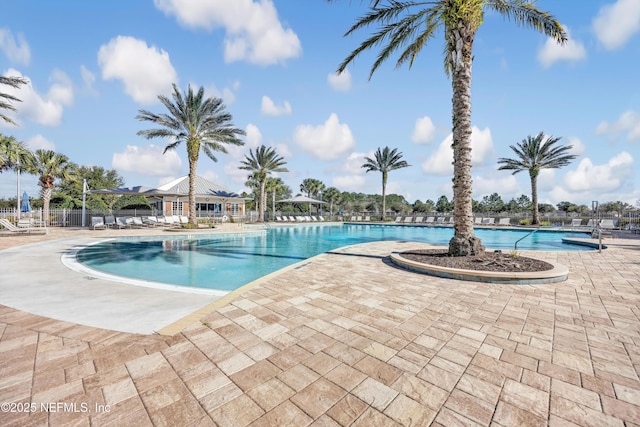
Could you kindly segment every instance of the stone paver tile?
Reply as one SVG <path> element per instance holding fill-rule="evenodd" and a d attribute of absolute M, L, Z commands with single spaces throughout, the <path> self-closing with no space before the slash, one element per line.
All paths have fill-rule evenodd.
<path fill-rule="evenodd" d="M 366 347 L 362 349 L 363 352 L 368 354 L 384 362 L 386 362 L 397 353 L 397 350 L 377 342 L 373 342 Z"/>
<path fill-rule="evenodd" d="M 351 394 L 347 394 L 331 408 L 327 411 L 327 415 L 337 422 L 342 426 L 349 426 L 369 407 L 366 403 Z"/>
<path fill-rule="evenodd" d="M 605 396 L 602 396 L 602 403 L 605 414 L 611 415 L 624 421 L 628 424 L 630 422 L 640 424 L 640 409 L 637 405 Z"/>
<path fill-rule="evenodd" d="M 538 364 L 538 360 L 528 356 L 507 350 L 504 350 L 500 358 L 501 361 L 517 366 L 534 371 L 536 371 Z"/>
<path fill-rule="evenodd" d="M 572 352 L 557 351 L 553 351 L 552 361 L 554 364 L 592 375 L 594 374 L 594 367 L 592 364 L 591 359 L 589 359 L 588 355 L 580 356 Z"/>
<path fill-rule="evenodd" d="M 600 397 L 597 393 L 588 390 L 557 379 L 552 379 L 551 384 L 551 400 L 558 396 L 595 410 L 601 411 L 602 409 L 600 402 Z"/>
<path fill-rule="evenodd" d="M 192 398 L 192 397 L 188 390 L 180 379 L 176 378 L 144 392 L 139 394 L 148 410 L 151 413 L 176 402 L 184 398 Z"/>
<path fill-rule="evenodd" d="M 177 377 L 176 373 L 160 352 L 142 357 L 126 362 L 126 366 L 139 392 L 148 390 Z"/>
<path fill-rule="evenodd" d="M 220 361 L 216 363 L 219 369 L 227 375 L 231 375 L 244 369 L 256 363 L 254 360 L 247 356 L 243 353 L 237 353 L 232 356 L 224 360 Z"/>
<path fill-rule="evenodd" d="M 437 414 L 437 411 L 427 407 L 401 394 L 394 399 L 384 412 L 388 416 L 404 426 L 428 426 Z"/>
<path fill-rule="evenodd" d="M 515 426 L 522 427 L 543 427 L 547 425 L 547 419 L 539 417 L 530 412 L 512 405 L 503 401 L 499 401 L 493 419 L 493 421 L 505 427 Z"/>
<path fill-rule="evenodd" d="M 313 422 L 313 423 L 309 425 L 312 427 L 342 427 L 338 423 L 327 415 L 323 415 L 314 421 Z"/>
<path fill-rule="evenodd" d="M 229 383 L 199 399 L 199 401 L 205 410 L 210 413 L 226 403 L 243 394 L 241 389 L 237 387 L 234 383 L 230 382 Z"/>
<path fill-rule="evenodd" d="M 225 386 L 231 384 L 231 380 L 221 371 L 213 365 L 210 365 L 197 376 L 190 376 L 189 380 L 182 379 L 193 395 L 199 399 L 211 393 L 215 392 Z"/>
<path fill-rule="evenodd" d="M 624 385 L 616 384 L 614 382 L 613 386 L 618 399 L 635 405 L 640 406 L 640 383 L 638 383 L 638 388 L 634 388 L 628 387 Z"/>
<path fill-rule="evenodd" d="M 314 354 L 330 346 L 336 342 L 336 340 L 322 333 L 320 333 L 310 329 L 314 334 L 302 340 L 298 345 L 308 351 Z"/>
<path fill-rule="evenodd" d="M 553 414 L 550 414 L 549 419 L 548 426 L 551 427 L 584 427 L 569 421 L 563 418 L 561 418 Z M 507 427 L 509 426 L 504 426 Z M 627 426 L 630 427 L 632 426 Z"/>
<path fill-rule="evenodd" d="M 369 408 L 350 426 L 355 427 L 400 427 L 401 425 L 392 419 L 381 413 L 372 408 Z"/>
<path fill-rule="evenodd" d="M 548 392 L 550 391 L 551 381 L 549 377 L 527 369 L 524 369 L 522 377 L 522 383 L 541 390 Z"/>
<path fill-rule="evenodd" d="M 250 424 L 251 427 L 262 427 L 285 426 L 298 426 L 303 427 L 311 424 L 313 420 L 299 408 L 290 401 L 286 400 L 274 409 L 268 412 Z"/>
<path fill-rule="evenodd" d="M 398 394 L 398 392 L 382 383 L 372 378 L 367 378 L 351 392 L 357 397 L 380 411 L 384 411 L 389 404 Z"/>
<path fill-rule="evenodd" d="M 315 372 L 303 365 L 297 365 L 277 375 L 278 378 L 290 387 L 297 391 L 300 391 L 321 377 Z"/>
<path fill-rule="evenodd" d="M 37 393 L 32 396 L 32 402 L 40 403 L 43 402 L 64 402 L 70 400 L 72 397 L 84 394 L 84 389 L 82 380 L 77 380 L 70 383 L 63 383 L 59 385 Z"/>
<path fill-rule="evenodd" d="M 537 416 L 546 419 L 548 415 L 549 395 L 548 393 L 515 381 L 507 379 L 505 383 L 501 397 L 501 400 L 520 408 L 531 412 Z"/>
<path fill-rule="evenodd" d="M 293 366 L 298 364 L 310 357 L 312 354 L 298 345 L 293 345 L 279 352 L 274 354 L 268 358 L 269 361 L 283 370 L 289 369 Z"/>
<path fill-rule="evenodd" d="M 417 377 L 427 381 L 449 392 L 453 390 L 462 374 L 453 373 L 430 364 L 427 364 L 423 370 L 418 373 Z"/>
<path fill-rule="evenodd" d="M 245 392 L 259 385 L 276 376 L 281 370 L 266 359 L 255 363 L 231 375 L 229 378 Z"/>
<path fill-rule="evenodd" d="M 265 342 L 263 343 L 259 343 L 245 350 L 244 349 L 244 353 L 255 361 L 259 361 L 265 359 L 278 352 L 278 350 L 269 344 Z"/>
<path fill-rule="evenodd" d="M 352 366 L 366 356 L 366 354 L 359 350 L 351 347 L 345 344 L 340 342 L 336 342 L 323 350 L 324 352 L 346 364 Z"/>
<path fill-rule="evenodd" d="M 223 405 L 209 413 L 214 422 L 218 425 L 228 427 L 243 427 L 248 425 L 263 415 L 265 412 L 254 402 L 247 395 L 241 394 L 241 395 Z"/>
<path fill-rule="evenodd" d="M 272 378 L 266 382 L 248 391 L 247 395 L 251 397 L 260 407 L 266 411 L 269 411 L 294 395 L 295 391 L 281 381 L 275 378 Z"/>
<path fill-rule="evenodd" d="M 499 347 L 487 343 L 483 343 L 478 350 L 478 352 L 490 357 L 492 357 L 496 359 L 500 359 L 503 349 Z"/>
<path fill-rule="evenodd" d="M 115 405 L 120 402 L 130 398 L 139 394 L 132 380 L 129 378 L 119 382 L 105 386 L 102 391 L 104 396 L 105 403 L 109 405 Z"/>
<path fill-rule="evenodd" d="M 367 376 L 359 371 L 345 364 L 341 363 L 324 376 L 324 377 L 339 386 L 348 391 L 352 390 L 356 386 L 362 382 Z"/>
<path fill-rule="evenodd" d="M 432 426 L 443 427 L 480 427 L 484 425 L 479 423 L 478 423 L 444 406 L 438 413 L 434 422 Z"/>
<path fill-rule="evenodd" d="M 152 422 L 139 396 L 137 395 L 110 407 L 109 411 L 90 414 L 92 425 L 106 426 L 113 427 L 125 425 L 143 426 L 153 426 Z"/>
<path fill-rule="evenodd" d="M 538 373 L 545 375 L 549 377 L 556 378 L 569 383 L 576 385 L 580 385 L 580 374 L 578 371 L 551 363 L 543 361 L 540 361 L 538 368 Z"/>
<path fill-rule="evenodd" d="M 354 365 L 355 368 L 367 375 L 381 382 L 386 385 L 390 385 L 402 374 L 401 370 L 393 366 L 383 362 L 371 356 L 367 356 Z"/>
<path fill-rule="evenodd" d="M 415 376 L 404 373 L 392 386 L 393 389 L 411 398 L 428 406 L 433 409 L 438 410 L 449 396 L 450 393 L 434 385 Z"/>
<path fill-rule="evenodd" d="M 341 363 L 340 361 L 330 356 L 323 352 L 319 352 L 304 361 L 303 364 L 308 367 L 322 376 L 333 369 Z"/>
<path fill-rule="evenodd" d="M 494 405 L 462 391 L 456 388 L 450 395 L 446 401 L 444 406 L 452 411 L 460 414 L 467 418 L 484 425 L 489 424 L 494 411 Z"/>
<path fill-rule="evenodd" d="M 550 412 L 560 418 L 565 419 L 581 426 L 588 427 L 595 427 L 606 426 L 621 427 L 625 424 L 620 419 L 586 407 L 561 397 L 556 397 L 550 401 Z"/>
<path fill-rule="evenodd" d="M 469 374 L 464 374 L 460 379 L 456 387 L 457 388 L 475 397 L 483 400 L 494 405 L 498 400 L 501 391 L 500 387 Z"/>
<path fill-rule="evenodd" d="M 202 420 L 207 421 L 201 425 L 215 425 L 195 399 L 182 399 L 156 411 L 150 412 L 150 416 L 154 425 L 159 426 L 197 425 Z"/>
<path fill-rule="evenodd" d="M 294 395 L 289 399 L 305 412 L 315 419 L 324 413 L 343 397 L 347 392 L 333 383 L 323 378 L 319 379 Z"/>

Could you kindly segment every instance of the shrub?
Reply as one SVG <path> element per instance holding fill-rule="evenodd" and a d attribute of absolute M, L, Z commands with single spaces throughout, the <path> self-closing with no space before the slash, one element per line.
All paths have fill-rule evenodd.
<path fill-rule="evenodd" d="M 540 224 L 540 226 L 550 226 L 551 224 L 551 222 L 549 221 L 541 221 Z"/>
<path fill-rule="evenodd" d="M 523 226 L 527 226 L 531 224 L 531 220 L 529 219 L 521 219 L 519 222 L 520 225 Z"/>

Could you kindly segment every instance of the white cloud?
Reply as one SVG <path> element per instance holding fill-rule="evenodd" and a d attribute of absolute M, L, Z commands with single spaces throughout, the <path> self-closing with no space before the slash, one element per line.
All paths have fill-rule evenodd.
<path fill-rule="evenodd" d="M 238 162 L 232 162 L 224 165 L 223 169 L 225 177 L 232 180 L 232 181 L 240 184 L 244 184 L 247 180 L 250 173 L 250 171 L 239 169 L 240 163 Z"/>
<path fill-rule="evenodd" d="M 510 197 L 521 194 L 519 185 L 515 176 L 510 174 L 505 176 L 499 175 L 486 177 L 482 176 L 475 176 L 473 179 L 473 194 L 475 199 L 480 199 L 486 195 L 490 195 L 494 193 L 498 192 L 506 203 Z"/>
<path fill-rule="evenodd" d="M 18 34 L 18 41 L 15 40 L 11 31 L 5 28 L 0 28 L 0 49 L 11 62 L 22 65 L 27 65 L 30 63 L 31 55 L 30 48 L 22 34 Z"/>
<path fill-rule="evenodd" d="M 64 107 L 72 104 L 74 97 L 73 87 L 71 81 L 66 74 L 58 70 L 54 70 L 49 78 L 51 85 L 47 94 L 42 95 L 37 92 L 28 76 L 24 76 L 18 71 L 10 68 L 4 76 L 25 77 L 28 81 L 18 89 L 7 86 L 3 91 L 20 99 L 22 102 L 12 104 L 17 108 L 17 114 L 12 112 L 7 112 L 6 115 L 12 117 L 25 117 L 30 120 L 46 126 L 56 126 L 60 124 L 64 110 Z"/>
<path fill-rule="evenodd" d="M 586 158 L 581 161 L 576 170 L 567 172 L 565 176 L 565 182 L 569 190 L 574 192 L 587 191 L 613 191 L 620 187 L 626 180 L 632 176 L 634 158 L 628 153 L 624 151 L 609 160 L 606 164 L 598 165 L 594 165 L 590 159 Z"/>
<path fill-rule="evenodd" d="M 239 161 L 244 159 L 249 152 L 249 149 L 254 149 L 263 144 L 263 137 L 258 127 L 250 123 L 245 129 L 246 134 L 245 139 L 245 144 L 241 146 L 231 145 L 226 145 L 227 153 L 224 158 L 228 158 L 236 169 L 239 165 Z M 225 163 L 225 168 L 228 166 Z"/>
<path fill-rule="evenodd" d="M 287 144 L 281 143 L 283 144 L 276 144 L 274 147 L 277 153 L 286 160 L 290 159 L 293 155 Z"/>
<path fill-rule="evenodd" d="M 357 191 L 363 188 L 365 181 L 365 177 L 362 175 L 346 175 L 344 176 L 337 176 L 332 179 L 332 186 L 338 188 L 342 191 Z"/>
<path fill-rule="evenodd" d="M 33 137 L 27 140 L 26 144 L 30 151 L 34 151 L 38 149 L 50 150 L 55 151 L 55 144 L 47 139 L 40 134 L 38 134 Z"/>
<path fill-rule="evenodd" d="M 267 96 L 263 96 L 261 106 L 261 112 L 266 115 L 272 116 L 287 115 L 291 115 L 292 110 L 291 106 L 288 101 L 284 101 L 283 106 L 276 106 L 274 102 Z"/>
<path fill-rule="evenodd" d="M 620 48 L 625 45 L 632 36 L 640 30 L 640 2 L 637 0 L 617 0 L 616 3 L 605 5 L 601 8 L 593 21 L 593 28 L 597 38 L 604 46 L 607 50 L 614 50 Z"/>
<path fill-rule="evenodd" d="M 343 91 L 345 92 L 349 90 L 351 86 L 351 75 L 349 71 L 345 69 L 342 73 L 329 73 L 327 77 L 328 83 L 332 89 L 339 91 Z"/>
<path fill-rule="evenodd" d="M 293 139 L 300 147 L 318 159 L 327 160 L 335 159 L 341 156 L 350 150 L 355 146 L 355 141 L 348 125 L 340 123 L 337 115 L 333 112 L 325 123 L 317 126 L 307 125 L 300 125 L 296 127 Z"/>
<path fill-rule="evenodd" d="M 634 111 L 628 110 L 621 115 L 618 120 L 612 123 L 602 121 L 597 127 L 595 132 L 598 134 L 613 134 L 616 138 L 622 133 L 627 133 L 627 140 L 630 142 L 640 141 L 640 114 Z"/>
<path fill-rule="evenodd" d="M 198 175 L 210 181 L 210 182 L 217 183 L 219 182 L 219 176 L 216 172 L 211 170 L 208 170 L 201 173 L 198 173 Z"/>
<path fill-rule="evenodd" d="M 170 150 L 163 154 L 164 147 L 156 146 L 151 144 L 146 147 L 127 145 L 124 152 L 120 153 L 114 153 L 112 159 L 112 167 L 117 170 L 127 172 L 131 172 L 147 176 L 154 176 L 163 177 L 180 174 L 182 166 L 182 161 L 175 150 Z"/>
<path fill-rule="evenodd" d="M 170 61 L 169 54 L 165 51 L 154 46 L 149 47 L 145 41 L 125 36 L 119 36 L 112 39 L 106 44 L 101 46 L 98 52 L 98 62 L 102 71 L 103 80 L 116 79 L 121 80 L 125 87 L 125 92 L 137 102 L 143 104 L 151 104 L 157 102 L 157 95 L 168 95 L 172 90 L 171 83 L 177 83 L 177 74 Z"/>
<path fill-rule="evenodd" d="M 87 68 L 82 64 L 80 70 L 84 86 L 88 93 L 93 95 L 97 94 L 96 88 L 95 90 L 94 85 L 96 78 L 94 73 L 93 73 Z"/>
<path fill-rule="evenodd" d="M 575 62 L 586 58 L 587 54 L 586 50 L 582 42 L 575 40 L 570 37 L 569 30 L 565 26 L 565 29 L 569 38 L 564 45 L 561 45 L 551 38 L 548 38 L 545 44 L 538 52 L 538 59 L 546 69 L 555 63 L 560 61 Z"/>
<path fill-rule="evenodd" d="M 362 166 L 365 162 L 365 157 L 373 157 L 374 155 L 373 151 L 369 153 L 354 152 L 349 155 L 345 160 L 341 168 L 341 170 L 347 173 L 354 174 L 362 174 L 367 172 L 362 168 Z"/>
<path fill-rule="evenodd" d="M 576 137 L 569 137 L 568 140 L 568 145 L 571 145 L 572 147 L 569 153 L 575 155 L 579 155 L 577 156 L 583 155 L 586 151 L 586 146 L 582 143 L 580 139 Z"/>
<path fill-rule="evenodd" d="M 449 134 L 440 144 L 438 148 L 422 165 L 422 170 L 427 173 L 442 175 L 449 175 L 453 174 L 453 151 L 451 147 L 453 140 L 452 134 Z M 477 165 L 485 163 L 494 153 L 492 138 L 489 127 L 482 130 L 473 125 L 471 138 L 472 160 L 472 165 Z"/>
<path fill-rule="evenodd" d="M 435 136 L 435 131 L 436 129 L 432 121 L 429 116 L 425 116 L 420 118 L 416 119 L 414 130 L 412 136 L 412 142 L 419 144 L 428 144 L 432 142 Z"/>
<path fill-rule="evenodd" d="M 234 81 L 230 86 L 232 87 L 226 86 L 220 91 L 215 85 L 209 85 L 205 86 L 205 97 L 214 97 L 221 98 L 227 106 L 233 104 L 236 98 L 235 92 L 239 89 L 240 85 L 239 81 Z M 191 84 L 192 87 L 199 87 L 195 84 Z"/>
<path fill-rule="evenodd" d="M 202 28 L 209 31 L 221 27 L 225 29 L 224 54 L 225 62 L 231 62 L 244 60 L 259 65 L 269 65 L 282 62 L 290 58 L 298 57 L 301 52 L 300 42 L 294 31 L 289 28 L 285 29 L 279 20 L 276 8 L 271 0 L 261 0 L 257 2 L 250 0 L 213 0 L 205 1 L 183 0 L 154 0 L 155 7 L 168 15 L 176 16 L 177 20 L 183 25 L 190 28 Z"/>

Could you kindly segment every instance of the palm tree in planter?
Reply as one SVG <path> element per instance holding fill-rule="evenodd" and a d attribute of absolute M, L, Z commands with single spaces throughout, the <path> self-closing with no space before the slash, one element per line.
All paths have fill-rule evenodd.
<path fill-rule="evenodd" d="M 249 156 L 245 156 L 245 159 L 241 161 L 240 169 L 251 171 L 254 178 L 260 185 L 259 202 L 257 206 L 259 215 L 258 220 L 264 223 L 264 214 L 266 207 L 266 184 L 268 175 L 274 172 L 289 172 L 284 166 L 287 162 L 276 152 L 274 148 L 262 145 L 256 148 L 255 153 L 251 148 Z"/>
<path fill-rule="evenodd" d="M 411 66 L 420 52 L 441 28 L 444 32 L 445 71 L 451 78 L 453 93 L 452 99 L 453 155 L 454 236 L 449 243 L 449 254 L 455 256 L 473 255 L 484 252 L 480 239 L 475 236 L 473 230 L 471 152 L 471 84 L 474 40 L 477 32 L 484 20 L 485 11 L 497 13 L 517 23 L 534 29 L 562 43 L 566 42 L 567 34 L 561 25 L 552 15 L 537 8 L 534 0 L 440 0 L 426 1 L 370 0 L 371 9 L 347 31 L 346 36 L 374 24 L 382 26 L 363 42 L 339 65 L 337 72 L 341 74 L 361 53 L 378 46 L 382 47 L 371 69 L 369 77 L 392 55 L 401 50 L 396 64 L 397 68 L 407 63 Z"/>
<path fill-rule="evenodd" d="M 50 150 L 39 149 L 34 152 L 34 162 L 26 172 L 39 176 L 38 185 L 42 188 L 43 208 L 43 213 L 45 225 L 49 225 L 50 200 L 56 185 L 55 184 L 56 179 L 66 180 L 71 178 L 75 170 L 75 166 L 66 155 L 56 153 Z"/>
<path fill-rule="evenodd" d="M 226 146 L 231 145 L 241 146 L 245 143 L 237 137 L 245 135 L 245 131 L 234 127 L 231 114 L 226 111 L 226 107 L 221 99 L 214 97 L 204 98 L 204 88 L 200 87 L 196 94 L 189 85 L 185 95 L 180 92 L 177 86 L 173 84 L 173 101 L 161 94 L 157 97 L 167 109 L 170 114 L 156 114 L 146 110 L 140 110 L 136 118 L 141 121 L 148 121 L 157 124 L 159 128 L 143 130 L 136 133 L 148 139 L 157 138 L 167 138 L 172 141 L 165 146 L 164 153 L 175 149 L 183 141 L 186 145 L 189 166 L 189 207 L 188 216 L 190 224 L 196 226 L 196 210 L 195 185 L 198 158 L 201 150 L 212 160 L 217 162 L 215 151 L 227 153 Z"/>
<path fill-rule="evenodd" d="M 539 217 L 537 187 L 537 178 L 541 169 L 556 169 L 570 164 L 578 155 L 567 154 L 573 147 L 572 145 L 564 146 L 555 146 L 562 138 L 545 137 L 544 133 L 540 132 L 536 137 L 529 136 L 521 142 L 516 145 L 510 145 L 510 148 L 517 154 L 517 159 L 503 158 L 498 159 L 499 170 L 512 170 L 514 175 L 522 171 L 528 171 L 530 176 L 532 196 L 532 224 L 535 225 L 539 224 Z"/>
<path fill-rule="evenodd" d="M 381 220 L 384 221 L 386 213 L 386 188 L 389 172 L 395 170 L 411 166 L 406 161 L 402 160 L 403 154 L 395 148 L 391 150 L 388 146 L 383 149 L 378 148 L 373 158 L 365 157 L 365 163 L 361 166 L 368 172 L 374 171 L 377 172 L 381 172 L 382 178 L 382 207 Z"/>

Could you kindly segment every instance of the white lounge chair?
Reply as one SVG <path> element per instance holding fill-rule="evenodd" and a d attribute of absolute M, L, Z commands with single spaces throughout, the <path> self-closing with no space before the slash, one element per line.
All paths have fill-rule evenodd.
<path fill-rule="evenodd" d="M 482 217 L 475 217 L 474 220 L 474 224 L 482 224 Z"/>
<path fill-rule="evenodd" d="M 183 215 L 184 216 L 179 216 L 179 223 L 182 225 L 184 225 L 189 223 L 189 221 L 188 217 Z"/>
<path fill-rule="evenodd" d="M 361 222 L 362 220 L 362 216 L 357 216 L 356 219 L 357 222 Z"/>
<path fill-rule="evenodd" d="M 491 217 L 489 218 L 485 218 L 482 220 L 482 224 L 485 225 L 494 225 L 495 221 L 495 218 Z"/>
<path fill-rule="evenodd" d="M 145 225 L 141 217 L 132 217 L 131 219 L 131 223 L 132 227 L 141 228 L 142 228 L 146 227 L 146 223 Z"/>
<path fill-rule="evenodd" d="M 602 219 L 599 225 L 601 229 L 608 230 L 612 230 L 616 228 L 617 226 L 617 221 L 613 219 Z"/>
<path fill-rule="evenodd" d="M 311 216 L 311 220 L 314 222 L 317 222 L 318 220 L 316 216 Z"/>
<path fill-rule="evenodd" d="M 435 217 L 427 217 L 427 220 L 426 218 L 425 223 L 429 224 L 433 224 L 435 221 Z"/>
<path fill-rule="evenodd" d="M 402 217 L 401 216 L 397 216 L 394 222 L 398 223 L 402 221 Z"/>
<path fill-rule="evenodd" d="M 498 225 L 503 226 L 510 226 L 510 218 L 506 217 L 507 218 L 500 218 L 498 222 Z"/>
<path fill-rule="evenodd" d="M 147 226 L 156 227 L 160 225 L 156 216 L 147 216 L 142 219 L 143 223 L 147 225 Z"/>
<path fill-rule="evenodd" d="M 420 216 L 416 216 L 418 217 L 415 217 L 415 221 L 413 222 L 418 223 L 423 223 L 424 217 Z"/>
<path fill-rule="evenodd" d="M 413 219 L 414 218 L 410 216 L 406 216 L 403 222 L 404 223 L 411 223 Z"/>
<path fill-rule="evenodd" d="M 572 219 L 571 223 L 571 227 L 580 227 L 582 222 L 582 219 L 578 218 L 579 219 Z"/>
<path fill-rule="evenodd" d="M 325 222 L 326 221 L 323 216 L 319 216 L 319 220 L 323 222 Z"/>
<path fill-rule="evenodd" d="M 596 224 L 596 221 L 593 219 L 589 219 L 586 225 L 587 228 L 595 228 Z"/>
<path fill-rule="evenodd" d="M 445 219 L 444 217 L 438 217 L 435 222 L 437 224 L 443 224 Z"/>
<path fill-rule="evenodd" d="M 34 233 L 38 232 L 48 234 L 48 229 L 45 227 L 30 227 L 32 226 L 24 227 L 18 227 L 6 219 L 1 217 L 0 221 L 0 225 L 11 232 L 18 233 Z"/>
<path fill-rule="evenodd" d="M 104 221 L 104 217 L 91 217 L 91 228 L 95 230 L 98 229 L 106 229 L 107 227 Z"/>
<path fill-rule="evenodd" d="M 131 226 L 126 222 L 126 218 L 124 217 L 116 217 L 115 222 L 115 227 L 122 229 L 123 228 L 128 228 Z"/>
<path fill-rule="evenodd" d="M 364 219 L 365 222 L 369 222 L 371 221 L 370 216 L 365 216 Z"/>

